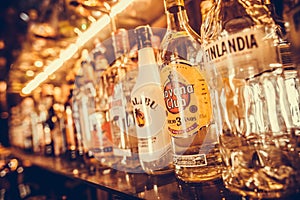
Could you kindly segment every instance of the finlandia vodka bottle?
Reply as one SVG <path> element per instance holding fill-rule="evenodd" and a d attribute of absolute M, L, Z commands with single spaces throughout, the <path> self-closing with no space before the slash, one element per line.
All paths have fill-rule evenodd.
<path fill-rule="evenodd" d="M 210 89 L 208 74 L 203 65 L 203 53 L 200 41 L 200 37 L 195 33 L 189 25 L 183 0 L 165 0 L 165 6 L 168 24 L 166 33 L 161 43 L 161 50 L 159 58 L 161 81 L 164 92 L 164 99 L 167 112 L 168 131 L 172 138 L 172 147 L 174 155 L 175 174 L 177 178 L 186 182 L 200 182 L 220 178 L 222 166 L 222 162 L 219 152 L 217 139 L 218 129 L 213 116 L 215 112 L 214 98 L 214 94 Z"/>
<path fill-rule="evenodd" d="M 225 165 L 223 172 L 223 181 L 228 188 L 243 195 L 248 195 L 255 198 L 277 198 L 288 194 L 294 191 L 299 179 L 299 157 L 295 145 L 295 133 L 297 129 L 293 123 L 291 115 L 291 105 L 287 93 L 294 91 L 285 87 L 289 82 L 285 68 L 286 61 L 282 62 L 282 55 L 279 50 L 283 50 L 278 32 L 277 26 L 268 9 L 260 0 L 222 0 L 217 2 L 216 9 L 211 12 L 216 17 L 210 17 L 203 25 L 201 35 L 204 39 L 207 64 L 211 64 L 216 67 L 217 73 L 223 84 L 217 90 L 220 104 L 221 118 L 220 149 Z M 212 21 L 219 20 L 215 27 L 210 27 L 208 21 Z"/>
<path fill-rule="evenodd" d="M 166 114 L 163 96 L 163 92 L 160 83 L 160 77 L 158 69 L 158 65 L 155 58 L 154 51 L 151 44 L 151 40 L 152 32 L 149 26 L 136 27 L 135 31 L 137 36 L 138 48 L 138 59 L 139 71 L 136 83 L 131 94 L 131 102 L 134 108 L 134 112 L 138 141 L 139 156 L 141 164 L 146 173 L 151 174 L 163 174 L 173 172 L 171 145 L 171 138 L 167 131 Z"/>
<path fill-rule="evenodd" d="M 135 81 L 137 73 L 137 65 L 128 57 L 129 47 L 128 31 L 124 29 L 119 29 L 112 33 L 112 37 L 115 56 L 115 61 L 112 65 L 106 72 L 107 79 L 109 86 L 108 85 L 109 105 L 109 115 L 113 139 L 113 150 L 116 161 L 114 168 L 134 173 L 137 172 L 141 172 L 141 167 L 138 158 L 138 150 L 135 126 L 132 107 L 130 103 L 130 93 Z M 111 91 L 112 87 L 114 91 Z"/>

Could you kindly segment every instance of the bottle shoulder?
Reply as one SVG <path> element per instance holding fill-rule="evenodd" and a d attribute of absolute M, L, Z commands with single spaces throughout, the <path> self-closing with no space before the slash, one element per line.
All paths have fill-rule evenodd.
<path fill-rule="evenodd" d="M 158 62 L 160 66 L 163 64 L 171 62 L 175 60 L 189 61 L 192 65 L 196 64 L 197 65 L 202 62 L 202 58 L 201 60 L 203 50 L 202 46 L 200 42 L 200 38 L 197 37 L 199 36 L 194 36 L 185 31 L 180 31 L 182 32 L 170 32 L 166 34 L 162 41 L 161 46 L 158 57 Z"/>

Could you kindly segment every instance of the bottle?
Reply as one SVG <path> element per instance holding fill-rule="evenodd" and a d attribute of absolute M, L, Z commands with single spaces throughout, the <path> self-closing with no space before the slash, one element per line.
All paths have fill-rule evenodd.
<path fill-rule="evenodd" d="M 293 70 L 291 74 L 291 78 L 292 78 L 290 86 L 291 86 L 293 93 L 291 94 L 296 94 L 292 105 L 295 105 L 293 110 L 294 112 L 292 116 L 293 116 L 293 122 L 298 122 L 297 124 L 299 127 L 299 118 L 294 116 L 300 112 L 300 109 L 297 110 L 297 107 L 299 107 L 299 103 L 298 103 L 300 100 L 299 96 L 300 92 L 299 87 L 295 87 L 295 81 L 296 79 L 298 84 L 299 82 L 299 78 L 300 56 L 300 38 L 299 40 L 300 31 L 299 26 L 300 28 L 300 1 L 298 0 L 286 0 L 285 5 L 284 13 L 284 18 L 287 22 L 289 25 L 289 29 L 287 34 L 288 38 L 288 39 L 291 43 L 291 51 L 293 55 L 293 62 L 297 70 Z M 300 141 L 300 131 L 296 131 L 297 141 Z M 300 155 L 300 145 L 298 145 L 297 149 L 298 155 Z"/>
<path fill-rule="evenodd" d="M 283 88 L 287 91 L 289 91 L 287 94 L 289 107 L 291 112 L 292 122 L 291 126 L 300 127 L 300 89 L 299 91 L 300 85 L 298 75 L 297 66 L 294 60 L 294 57 L 291 45 L 284 26 L 285 21 L 277 14 L 274 3 L 269 0 L 264 0 L 264 4 L 268 9 L 270 13 L 270 17 L 274 20 L 275 25 L 275 29 L 278 35 L 278 43 L 279 61 L 282 65 L 283 69 L 283 78 L 285 87 Z"/>
<path fill-rule="evenodd" d="M 134 114 L 138 140 L 139 157 L 142 167 L 146 173 L 156 175 L 169 173 L 174 171 L 172 163 L 171 138 L 167 131 L 166 120 L 166 114 L 163 96 L 163 92 L 160 83 L 160 77 L 154 52 L 151 41 L 152 32 L 150 26 L 140 26 L 135 29 L 138 47 L 138 63 L 139 71 L 136 82 L 131 93 L 131 102 L 134 109 Z"/>
<path fill-rule="evenodd" d="M 75 80 L 74 96 L 72 108 L 73 110 L 73 114 L 76 131 L 78 135 L 78 139 L 80 140 L 79 144 L 82 146 L 83 156 L 82 154 L 83 161 L 87 169 L 93 168 L 97 165 L 99 165 L 99 161 L 96 160 L 93 154 L 92 149 L 92 141 L 90 132 L 89 127 L 88 102 L 88 98 L 84 91 L 83 87 L 84 85 L 84 78 L 81 72 L 83 71 L 79 70 L 79 73 L 76 75 Z"/>
<path fill-rule="evenodd" d="M 288 98 L 286 87 L 286 68 L 281 60 L 283 54 L 279 52 L 282 39 L 278 34 L 278 27 L 267 6 L 260 1 L 252 0 L 245 1 L 235 0 L 222 0 L 216 2 L 215 10 L 211 12 L 203 26 L 214 24 L 216 27 L 201 27 L 205 51 L 205 61 L 207 66 L 215 67 L 217 77 L 221 80 L 216 87 L 217 97 L 219 101 L 221 130 L 219 135 L 220 149 L 225 166 L 222 175 L 225 186 L 231 190 L 251 198 L 281 198 L 294 192 L 299 178 L 299 156 L 296 147 L 294 134 L 300 129 L 293 125 Z M 279 169 L 286 169 L 290 172 L 281 173 Z M 216 21 L 217 18 L 218 23 L 206 23 Z M 203 30 L 211 30 L 206 32 Z"/>
<path fill-rule="evenodd" d="M 34 128 L 32 122 L 32 115 L 35 111 L 35 105 L 34 101 L 31 97 L 27 97 L 23 99 L 21 104 L 22 108 L 21 117 L 22 115 L 22 125 L 23 131 L 22 129 L 23 137 L 23 150 L 27 152 L 33 152 L 33 139 L 34 141 L 33 134 L 34 130 L 32 129 Z"/>
<path fill-rule="evenodd" d="M 91 53 L 91 55 L 92 61 L 91 61 L 95 71 L 95 79 L 98 84 L 101 80 L 101 77 L 102 73 L 108 68 L 109 64 L 105 54 L 107 50 L 105 46 L 97 39 L 94 41 L 95 45 L 95 46 Z"/>
<path fill-rule="evenodd" d="M 99 167 L 111 167 L 113 162 L 113 153 L 111 133 L 106 114 L 107 110 L 101 108 L 98 100 L 103 99 L 106 97 L 100 98 L 99 95 L 99 91 L 102 85 L 96 77 L 94 69 L 90 60 L 90 56 L 86 53 L 83 52 L 84 58 L 81 63 L 82 77 L 77 79 L 78 84 L 82 83 L 80 87 L 80 93 L 77 97 L 79 104 L 79 112 L 81 116 L 82 131 L 82 135 L 83 143 L 86 149 L 87 154 L 86 161 L 90 163 L 92 167 L 95 163 L 94 157 L 98 161 Z"/>
<path fill-rule="evenodd" d="M 300 42 L 299 35 L 300 29 L 299 31 L 300 19 L 299 21 L 300 4 L 299 0 L 285 0 L 285 8 L 286 6 L 284 13 L 285 13 L 284 16 L 285 21 L 287 21 L 289 25 L 289 29 L 287 34 L 288 36 L 289 41 L 291 42 L 291 46 L 294 58 L 294 61 L 297 66 L 299 66 L 300 64 Z"/>
<path fill-rule="evenodd" d="M 73 94 L 72 101 L 72 115 L 74 123 L 74 127 L 76 135 L 75 137 L 76 139 L 77 149 L 78 155 L 77 155 L 79 163 L 85 164 L 85 154 L 83 142 L 82 137 L 82 130 L 80 124 L 79 106 L 79 102 L 77 97 L 78 93 L 78 88 L 74 88 L 72 94 Z"/>
<path fill-rule="evenodd" d="M 118 29 L 112 33 L 112 37 L 115 56 L 115 61 L 107 71 L 108 90 L 109 116 L 113 139 L 114 149 L 113 149 L 116 160 L 114 168 L 128 172 L 137 173 L 142 172 L 138 156 L 138 148 L 135 125 L 133 114 L 133 109 L 130 103 L 130 93 L 135 83 L 135 79 L 137 74 L 137 65 L 129 57 L 129 47 L 130 47 L 128 35 L 128 31 L 124 29 Z"/>
<path fill-rule="evenodd" d="M 161 43 L 161 49 L 159 58 L 161 82 L 164 90 L 164 99 L 167 112 L 168 131 L 172 138 L 172 147 L 174 156 L 173 160 L 175 167 L 175 175 L 181 181 L 194 183 L 221 178 L 222 162 L 219 152 L 217 139 L 218 131 L 218 127 L 214 117 L 216 108 L 214 100 L 214 93 L 210 91 L 210 86 L 209 71 L 205 71 L 203 60 L 203 52 L 199 35 L 189 26 L 186 12 L 183 0 L 164 0 L 167 18 L 167 31 Z"/>
<path fill-rule="evenodd" d="M 43 100 L 43 105 L 45 110 L 42 112 L 45 112 L 43 118 L 45 119 L 43 122 L 43 129 L 44 137 L 43 135 L 44 142 L 43 140 L 44 146 L 44 152 L 45 156 L 54 156 L 54 143 L 53 139 L 52 130 L 54 129 L 55 125 L 52 120 L 52 118 L 54 115 L 54 111 L 52 106 L 54 101 L 53 96 L 52 94 L 45 94 L 47 95 L 42 95 Z M 45 88 L 43 88 L 44 90 L 49 86 L 45 86 Z"/>
<path fill-rule="evenodd" d="M 65 124 L 65 128 L 66 146 L 66 158 L 71 161 L 75 161 L 77 158 L 77 153 L 76 134 L 75 130 L 76 131 L 74 122 L 73 117 L 72 103 L 71 100 L 72 99 L 71 96 L 69 100 L 65 105 L 64 120 Z"/>

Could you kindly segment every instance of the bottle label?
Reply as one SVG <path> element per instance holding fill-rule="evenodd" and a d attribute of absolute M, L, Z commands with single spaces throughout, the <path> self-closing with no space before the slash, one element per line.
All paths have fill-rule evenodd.
<path fill-rule="evenodd" d="M 243 78 L 247 78 L 267 70 L 271 69 L 273 67 L 278 67 L 278 63 L 279 59 L 277 49 L 274 43 L 274 38 L 266 36 L 265 29 L 257 27 L 256 29 L 249 29 L 248 31 L 240 32 L 233 34 L 227 36 L 216 42 L 210 44 L 205 47 L 205 59 L 209 62 L 213 63 L 216 67 L 219 73 L 226 77 L 230 75 L 234 75 Z"/>
<path fill-rule="evenodd" d="M 111 134 L 109 122 L 106 121 L 105 118 L 104 114 L 98 113 L 96 112 L 89 115 L 90 128 L 92 145 L 91 151 L 93 152 L 95 156 L 100 156 L 97 154 L 106 155 L 111 155 L 113 151 Z"/>
<path fill-rule="evenodd" d="M 192 135 L 196 133 L 201 127 L 206 126 L 210 123 L 212 116 L 212 111 L 210 95 L 208 88 L 208 85 L 203 74 L 200 71 L 198 67 L 192 67 L 186 64 L 176 63 L 164 67 L 161 71 L 161 80 L 163 81 L 165 106 L 166 106 L 168 115 L 167 116 L 168 130 L 171 135 L 177 137 L 181 136 L 184 137 Z"/>
<path fill-rule="evenodd" d="M 140 87 L 133 91 L 132 95 L 131 102 L 134 108 L 134 114 L 136 125 L 138 140 L 139 156 L 142 161 L 150 162 L 156 160 L 160 159 L 170 147 L 170 137 L 167 133 L 166 128 L 166 112 L 164 106 L 163 98 L 163 94 L 160 85 L 156 83 L 149 83 Z"/>
<path fill-rule="evenodd" d="M 206 166 L 207 164 L 206 155 L 204 154 L 198 154 L 194 155 L 174 155 L 173 157 L 173 161 L 174 165 L 175 165 L 183 167 L 195 167 Z"/>

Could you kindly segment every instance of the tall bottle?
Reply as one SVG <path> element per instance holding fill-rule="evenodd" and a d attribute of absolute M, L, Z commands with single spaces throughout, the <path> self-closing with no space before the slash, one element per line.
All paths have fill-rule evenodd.
<path fill-rule="evenodd" d="M 130 93 L 134 85 L 137 72 L 137 67 L 136 63 L 132 62 L 128 55 L 129 55 L 129 45 L 128 31 L 124 29 L 118 29 L 112 33 L 112 37 L 115 56 L 115 61 L 107 71 L 108 90 L 109 100 L 109 116 L 110 120 L 114 146 L 114 155 L 116 159 L 116 163 L 115 168 L 129 172 L 142 172 L 138 158 L 138 149 L 133 111 L 132 105 L 130 103 Z"/>
<path fill-rule="evenodd" d="M 75 87 L 73 91 L 73 95 L 74 94 L 72 107 L 73 111 L 73 115 L 75 126 L 76 131 L 78 135 L 78 139 L 81 140 L 79 143 L 82 147 L 83 154 L 82 156 L 85 164 L 87 168 L 93 168 L 97 165 L 99 165 L 99 161 L 96 160 L 93 154 L 92 149 L 92 140 L 90 134 L 91 136 L 89 129 L 89 124 L 88 105 L 88 97 L 85 93 L 84 89 L 84 79 L 81 69 L 77 75 L 76 74 L 75 81 Z"/>
<path fill-rule="evenodd" d="M 284 18 L 289 24 L 288 38 L 292 44 L 291 47 L 292 47 L 292 51 L 294 54 L 294 61 L 298 66 L 299 68 L 300 62 L 300 41 L 299 37 L 300 29 L 299 30 L 300 22 L 299 18 L 300 14 L 300 1 L 298 0 L 285 0 L 285 10 Z"/>
<path fill-rule="evenodd" d="M 200 182 L 220 178 L 222 166 L 222 161 L 219 153 L 217 140 L 218 128 L 214 116 L 217 112 L 216 106 L 214 100 L 214 93 L 209 89 L 211 87 L 208 76 L 212 76 L 205 69 L 203 65 L 203 53 L 199 36 L 195 33 L 189 25 L 187 16 L 183 0 L 164 0 L 167 19 L 167 30 L 161 44 L 161 50 L 159 58 L 161 80 L 164 91 L 164 99 L 167 112 L 168 131 L 172 138 L 172 147 L 174 155 L 175 174 L 177 178 L 186 182 Z"/>
<path fill-rule="evenodd" d="M 66 158 L 71 161 L 77 159 L 77 151 L 76 132 L 76 128 L 74 123 L 72 105 L 72 99 L 70 95 L 70 98 L 65 104 L 64 118 L 65 126 L 64 128 L 66 140 Z"/>
<path fill-rule="evenodd" d="M 286 89 L 287 78 L 285 73 L 288 69 L 282 61 L 281 46 L 282 38 L 277 34 L 278 27 L 268 8 L 259 0 L 216 0 L 217 4 L 208 17 L 208 21 L 218 20 L 215 27 L 202 27 L 205 49 L 207 65 L 215 66 L 218 77 L 222 80 L 223 85 L 217 88 L 221 117 L 220 149 L 225 165 L 223 172 L 223 180 L 226 187 L 241 194 L 256 198 L 276 198 L 285 196 L 293 192 L 299 178 L 299 157 L 295 142 L 295 134 L 299 129 L 293 124 L 287 92 L 293 92 Z M 214 23 L 203 23 L 204 26 Z M 284 169 L 284 173 L 279 169 Z"/>
<path fill-rule="evenodd" d="M 289 42 L 286 46 L 289 48 L 281 48 L 286 51 L 280 51 L 284 52 L 282 61 L 289 61 L 285 71 L 285 75 L 286 81 L 287 91 L 289 91 L 288 96 L 292 113 L 293 124 L 299 127 L 300 123 L 300 97 L 299 99 L 300 93 L 299 75 L 300 55 L 300 43 L 299 34 L 300 30 L 297 28 L 300 24 L 299 20 L 300 12 L 300 2 L 297 0 L 286 0 L 285 3 L 288 8 L 284 9 L 284 13 L 285 19 L 289 25 L 287 35 L 287 39 Z M 300 136 L 300 134 L 298 131 L 297 135 Z M 293 64 L 289 63 L 293 61 Z"/>
<path fill-rule="evenodd" d="M 174 170 L 172 163 L 171 138 L 167 131 L 166 114 L 162 89 L 160 85 L 160 77 L 154 51 L 152 47 L 151 40 L 152 32 L 150 26 L 141 26 L 134 29 L 137 37 L 138 49 L 138 61 L 139 71 L 135 85 L 132 90 L 131 97 L 131 102 L 133 106 L 138 140 L 139 158 L 144 171 L 149 174 L 163 174 L 173 172 Z"/>
<path fill-rule="evenodd" d="M 100 109 L 100 106 L 98 102 L 99 98 L 99 89 L 102 85 L 96 77 L 94 69 L 87 51 L 86 52 L 82 52 L 83 58 L 81 62 L 82 77 L 78 77 L 78 85 L 80 89 L 79 96 L 77 96 L 79 103 L 79 108 L 80 118 L 82 130 L 82 138 L 85 149 L 86 155 L 86 162 L 92 165 L 95 164 L 95 159 L 97 159 L 99 164 L 103 167 L 110 167 L 112 164 L 112 155 L 113 153 L 111 137 L 111 132 L 107 120 L 106 113 L 107 111 Z M 102 97 L 103 100 L 106 97 Z"/>

